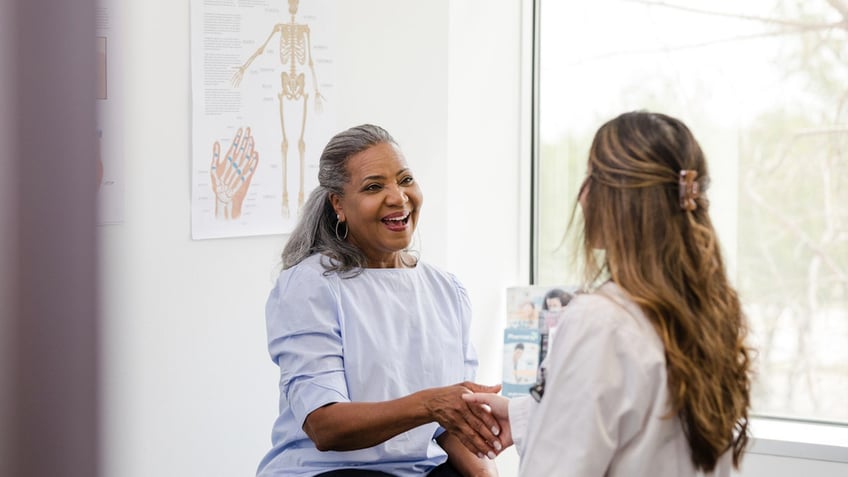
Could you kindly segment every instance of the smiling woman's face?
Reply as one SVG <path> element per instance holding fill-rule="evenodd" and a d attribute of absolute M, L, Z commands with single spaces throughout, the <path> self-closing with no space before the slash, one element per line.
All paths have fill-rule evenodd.
<path fill-rule="evenodd" d="M 367 259 L 369 268 L 390 268 L 403 266 L 400 253 L 410 245 L 424 197 L 402 154 L 396 146 L 388 143 L 380 143 L 350 157 L 346 166 L 350 181 L 344 186 L 344 196 L 331 194 L 331 203 L 340 220 L 346 224 L 348 229 L 347 240 L 362 250 Z"/>

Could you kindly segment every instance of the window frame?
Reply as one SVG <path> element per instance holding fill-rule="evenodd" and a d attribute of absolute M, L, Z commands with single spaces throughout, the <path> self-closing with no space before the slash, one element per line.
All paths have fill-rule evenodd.
<path fill-rule="evenodd" d="M 538 185 L 540 176 L 540 153 L 541 145 L 539 127 L 541 41 L 540 28 L 542 0 L 533 0 L 526 3 L 523 12 L 522 81 L 523 86 L 522 97 L 529 100 L 529 104 L 523 107 L 523 116 L 529 120 L 528 133 L 522 134 L 522 143 L 524 150 L 529 151 L 529 159 L 526 173 L 520 175 L 521 180 L 531 182 L 525 186 L 530 204 L 523 208 L 524 222 L 528 227 L 528 254 L 522 254 L 527 262 L 520 267 L 528 272 L 528 284 L 539 285 L 539 224 L 540 198 Z M 848 425 L 835 422 L 806 420 L 765 416 L 752 412 L 750 420 L 751 442 L 747 452 L 751 454 L 841 463 L 848 464 Z"/>

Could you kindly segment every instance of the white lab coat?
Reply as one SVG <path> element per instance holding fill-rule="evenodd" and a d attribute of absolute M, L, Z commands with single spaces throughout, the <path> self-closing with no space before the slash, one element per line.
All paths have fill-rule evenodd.
<path fill-rule="evenodd" d="M 545 363 L 547 379 L 543 398 L 540 403 L 528 397 L 511 400 L 509 406 L 510 423 L 516 447 L 521 456 L 520 477 L 577 476 L 581 477 L 622 476 L 681 477 L 704 475 L 694 470 L 689 447 L 677 416 L 668 417 L 668 391 L 664 347 L 655 330 L 639 307 L 614 283 L 608 282 L 591 294 L 579 295 L 567 306 Z M 729 477 L 731 465 L 730 453 L 724 453 L 711 477 Z"/>

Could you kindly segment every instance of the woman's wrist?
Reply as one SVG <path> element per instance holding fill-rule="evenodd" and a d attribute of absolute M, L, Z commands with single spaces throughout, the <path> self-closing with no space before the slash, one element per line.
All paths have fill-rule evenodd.
<path fill-rule="evenodd" d="M 412 394 L 408 397 L 415 400 L 415 404 L 413 406 L 415 416 L 422 419 L 426 422 L 431 422 L 436 421 L 436 415 L 431 404 L 432 401 L 431 396 L 433 392 L 432 389 L 426 389 Z"/>

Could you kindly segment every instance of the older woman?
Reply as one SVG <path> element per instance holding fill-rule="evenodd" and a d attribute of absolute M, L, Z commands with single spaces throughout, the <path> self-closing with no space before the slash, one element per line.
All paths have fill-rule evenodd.
<path fill-rule="evenodd" d="M 319 162 L 319 186 L 310 195 L 298 224 L 283 251 L 283 270 L 266 304 L 269 352 L 281 371 L 279 415 L 272 431 L 273 447 L 259 465 L 258 476 L 413 476 L 496 475 L 491 459 L 501 448 L 496 420 L 477 406 L 470 406 L 460 396 L 470 392 L 497 392 L 498 388 L 471 384 L 478 363 L 469 338 L 470 309 L 465 290 L 455 277 L 419 260 L 408 251 L 423 202 L 422 193 L 396 142 L 383 128 L 365 124 L 335 135 L 325 147 Z"/>

